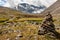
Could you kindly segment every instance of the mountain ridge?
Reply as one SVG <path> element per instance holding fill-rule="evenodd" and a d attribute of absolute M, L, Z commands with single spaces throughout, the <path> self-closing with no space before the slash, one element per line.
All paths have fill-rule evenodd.
<path fill-rule="evenodd" d="M 29 17 L 29 16 L 31 17 L 31 16 L 33 17 L 34 16 L 34 17 L 44 17 L 45 14 L 47 14 L 49 11 L 54 16 L 55 15 L 55 16 L 58 16 L 58 15 L 60 12 L 57 11 L 56 13 L 52 11 L 56 10 L 56 9 L 59 10 L 59 8 L 58 7 L 60 7 L 60 0 L 59 0 L 53 4 L 54 4 L 45 10 L 46 10 L 39 14 L 34 14 L 32 13 L 33 14 L 25 13 L 23 12 L 21 13 L 19 11 L 15 10 L 16 11 L 19 12 L 18 14 L 24 15 L 23 16 L 28 16 Z M 7 10 L 4 6 L 4 9 L 2 8 L 4 11 Z M 11 9 L 11 10 L 14 10 L 14 9 Z M 7 8 L 10 9 L 10 8 Z M 56 6 L 56 5 L 58 5 Z M 59 13 L 57 14 L 57 13 Z M 1 8 L 0 8 L 1 9 Z M 58 8 L 58 9 L 57 8 Z M 5 9 L 5 10 L 4 10 Z M 56 14 L 57 14 L 57 15 Z"/>

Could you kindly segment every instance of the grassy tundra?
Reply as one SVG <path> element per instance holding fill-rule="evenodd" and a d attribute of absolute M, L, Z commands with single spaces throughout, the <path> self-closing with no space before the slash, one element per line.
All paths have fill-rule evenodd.
<path fill-rule="evenodd" d="M 32 16 L 29 14 L 23 14 L 22 12 L 18 12 L 14 10 L 9 9 L 7 8 L 8 9 L 2 8 L 0 8 L 1 12 L 0 10 L 0 40 L 57 40 L 59 39 L 49 37 L 49 35 L 38 35 L 38 33 L 39 27 L 44 19 L 43 14 L 41 17 L 38 15 L 36 16 L 32 14 Z M 56 28 L 56 31 L 60 33 L 60 27 L 59 29 L 60 25 L 60 18 L 52 18 L 54 19 L 54 23 Z"/>

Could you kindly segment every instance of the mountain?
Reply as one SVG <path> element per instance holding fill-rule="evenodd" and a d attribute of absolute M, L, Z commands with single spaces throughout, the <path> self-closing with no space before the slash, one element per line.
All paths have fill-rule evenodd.
<path fill-rule="evenodd" d="M 32 14 L 26 13 L 19 11 L 9 8 L 0 6 L 0 15 L 3 15 L 1 16 L 0 17 L 6 18 L 10 18 L 12 16 L 16 17 L 17 16 L 23 18 L 23 17 L 26 18 L 24 17 L 29 18 L 33 18 L 34 16 L 34 18 L 38 17 L 42 17 L 42 14 L 41 16 L 36 14 Z"/>
<path fill-rule="evenodd" d="M 5 15 L 6 17 L 12 15 L 22 17 L 22 16 L 25 17 L 29 17 L 27 18 L 32 17 L 44 17 L 45 13 L 46 15 L 48 11 L 49 12 L 54 16 L 56 16 L 54 17 L 60 16 L 60 1 L 58 1 L 52 5 L 47 9 L 41 13 L 39 14 L 32 14 L 34 13 L 31 14 L 19 11 L 15 10 L 5 7 L 1 7 L 0 5 L 0 15 Z M 31 6 L 30 9 L 31 9 L 36 8 L 34 9 L 38 8 L 37 9 L 41 7 L 37 6 L 39 7 L 32 5 L 30 5 L 25 3 L 23 4 L 19 4 L 17 8 L 19 9 L 18 10 L 22 9 L 21 8 L 23 8 L 24 10 L 24 8 L 28 8 L 28 6 Z M 20 7 L 21 7 L 20 9 L 19 8 Z M 32 8 L 32 7 L 33 7 L 34 8 Z M 25 10 L 26 10 L 27 9 L 25 9 Z M 27 6 L 26 6 L 26 5 L 27 5 Z"/>
<path fill-rule="evenodd" d="M 50 12 L 53 16 L 58 17 L 56 16 L 60 16 L 60 1 L 59 0 L 56 2 L 44 11 L 42 13 L 38 14 L 32 14 L 34 13 L 31 14 L 19 11 L 8 8 L 4 7 L 0 7 L 0 13 L 1 15 L 1 11 L 5 13 L 7 14 L 9 14 L 5 16 L 7 17 L 9 15 L 13 15 L 11 14 L 16 15 L 18 15 L 26 17 L 42 17 L 46 14 L 48 13 L 46 12 Z M 38 7 L 33 5 L 30 5 L 25 3 L 23 4 L 19 4 L 17 8 L 18 9 L 20 10 L 19 7 L 24 8 L 22 9 L 27 8 L 27 6 L 25 5 L 31 6 L 31 9 L 36 8 L 35 9 L 37 8 L 38 10 L 39 6 Z M 33 7 L 34 8 L 32 8 L 32 7 Z M 27 9 L 25 9 L 25 10 L 26 10 Z M 4 11 L 2 11 L 2 10 L 3 10 Z"/>
<path fill-rule="evenodd" d="M 41 0 L 0 0 L 0 6 L 2 6 L 14 9 L 28 13 L 40 13 L 50 6 L 58 0 L 43 0 L 45 1 Z"/>
<path fill-rule="evenodd" d="M 44 13 L 43 14 L 43 15 L 47 14 L 49 11 L 53 16 L 58 18 L 60 15 L 60 0 L 59 0 L 56 2 L 44 11 L 40 14 Z"/>
<path fill-rule="evenodd" d="M 16 9 L 22 11 L 30 13 L 34 13 L 35 10 L 37 12 L 39 10 L 45 10 L 46 8 L 44 5 L 38 6 L 33 5 L 25 3 L 22 3 L 18 4 L 18 5 Z"/>

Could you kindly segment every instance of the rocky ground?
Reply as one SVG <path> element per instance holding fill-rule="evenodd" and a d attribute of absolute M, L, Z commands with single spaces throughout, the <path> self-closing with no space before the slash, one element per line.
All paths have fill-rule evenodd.
<path fill-rule="evenodd" d="M 55 38 L 47 34 L 44 35 L 38 35 L 38 31 L 40 27 L 42 22 L 44 20 L 44 17 L 43 17 L 46 14 L 40 15 L 40 14 L 31 14 L 31 15 L 30 14 L 24 14 L 21 12 L 15 10 L 12 10 L 8 8 L 3 8 L 3 7 L 0 7 L 0 40 L 60 40 L 60 39 Z M 53 16 L 53 19 L 54 19 L 55 29 L 58 33 L 60 33 L 60 15 L 59 14 L 60 14 L 60 11 L 59 10 L 60 10 L 60 5 L 59 5 L 60 1 L 57 2 L 58 5 L 57 6 L 55 4 L 54 7 L 52 6 L 51 8 L 49 8 L 51 11 L 50 11 Z M 47 10 L 49 11 L 48 9 Z M 42 12 L 45 13 L 45 12 Z M 51 9 L 53 9 L 51 10 Z M 55 6 L 56 6 L 56 7 Z M 58 8 L 57 7 L 58 7 Z M 56 9 L 57 8 L 57 9 Z M 52 10 L 53 10 L 53 11 Z M 52 11 L 52 12 L 51 12 Z M 52 14 L 53 13 L 53 14 Z M 58 14 L 57 14 L 58 13 Z M 53 15 L 54 14 L 54 15 Z"/>
<path fill-rule="evenodd" d="M 37 20 L 32 20 L 32 18 L 29 22 L 28 20 L 22 21 L 11 21 L 14 19 L 10 18 L 12 19 L 9 19 L 9 21 L 3 21 L 1 22 L 0 20 L 0 40 L 59 40 L 57 38 L 53 38 L 53 37 L 46 34 L 47 35 L 38 35 L 38 31 L 40 27 L 42 20 L 39 20 L 35 21 Z M 60 24 L 60 19 L 59 21 L 56 19 L 53 20 L 56 22 L 54 22 L 56 29 L 56 31 L 60 33 L 60 27 L 58 26 L 60 26 L 59 22 Z M 37 19 L 37 18 L 36 17 L 36 19 Z"/>

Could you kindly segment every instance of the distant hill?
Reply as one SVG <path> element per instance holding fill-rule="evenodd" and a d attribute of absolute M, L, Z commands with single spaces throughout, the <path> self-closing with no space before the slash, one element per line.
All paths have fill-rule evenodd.
<path fill-rule="evenodd" d="M 4 7 L 0 7 L 0 15 L 5 15 L 6 17 L 9 16 L 13 15 L 16 16 L 23 17 L 21 16 L 28 17 L 41 17 L 41 15 L 39 14 L 32 14 L 26 13 L 19 11 L 12 9 Z"/>
<path fill-rule="evenodd" d="M 47 14 L 45 13 L 49 12 L 54 16 L 56 17 L 57 15 L 59 18 L 60 14 L 60 0 L 59 0 L 56 2 L 44 11 L 40 14 Z"/>
<path fill-rule="evenodd" d="M 7 16 L 5 17 L 13 15 L 15 16 L 24 17 L 29 17 L 27 18 L 31 17 L 29 18 L 34 17 L 35 18 L 40 17 L 44 17 L 46 13 L 47 14 L 49 11 L 53 16 L 57 17 L 55 16 L 60 16 L 60 0 L 59 0 L 56 2 L 44 11 L 42 13 L 38 14 L 35 14 L 31 13 L 33 14 L 26 13 L 19 11 L 8 8 L 4 7 L 0 7 L 0 15 L 2 15 L 2 14 Z"/>

